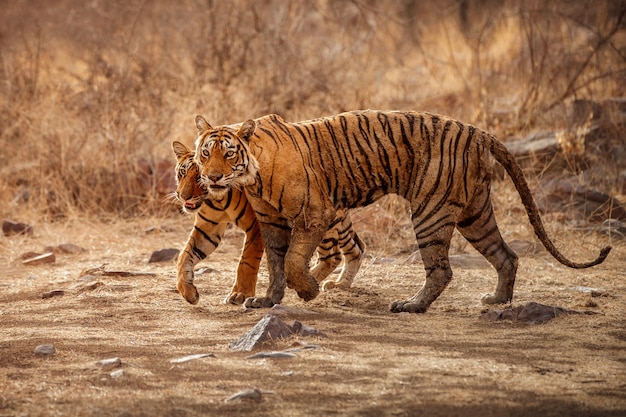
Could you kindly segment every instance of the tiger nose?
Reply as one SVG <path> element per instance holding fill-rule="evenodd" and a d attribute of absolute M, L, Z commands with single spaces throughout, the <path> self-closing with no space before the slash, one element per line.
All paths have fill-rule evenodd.
<path fill-rule="evenodd" d="M 210 181 L 214 182 L 214 183 L 219 181 L 224 176 L 221 174 L 208 174 L 207 177 L 208 177 Z"/>

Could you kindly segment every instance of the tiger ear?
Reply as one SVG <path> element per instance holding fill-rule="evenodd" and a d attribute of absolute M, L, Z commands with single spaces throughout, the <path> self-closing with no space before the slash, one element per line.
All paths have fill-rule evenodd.
<path fill-rule="evenodd" d="M 202 133 L 210 129 L 212 129 L 211 125 L 209 124 L 203 116 L 199 115 L 198 114 L 195 118 L 195 123 L 198 130 L 198 133 Z"/>
<path fill-rule="evenodd" d="M 247 142 L 250 138 L 254 132 L 256 128 L 256 122 L 253 120 L 246 120 L 242 125 L 237 134 L 241 139 Z"/>
<path fill-rule="evenodd" d="M 184 144 L 178 141 L 173 141 L 172 144 L 172 149 L 178 160 L 187 155 L 191 152 Z"/>

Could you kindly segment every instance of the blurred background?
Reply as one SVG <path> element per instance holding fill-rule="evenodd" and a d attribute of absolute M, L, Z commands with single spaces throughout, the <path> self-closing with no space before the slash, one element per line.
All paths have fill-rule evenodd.
<path fill-rule="evenodd" d="M 195 138 L 194 116 L 201 113 L 214 125 L 233 123 L 275 112 L 291 122 L 357 109 L 424 110 L 443 113 L 490 131 L 517 151 L 534 186 L 553 179 L 547 172 L 578 179 L 574 187 L 590 183 L 610 197 L 624 195 L 626 132 L 624 98 L 626 94 L 626 2 L 617 0 L 498 1 L 494 0 L 298 0 L 182 0 L 177 2 L 122 0 L 1 0 L 0 5 L 0 217 L 19 217 L 28 212 L 50 222 L 78 215 L 118 218 L 176 213 L 176 208 L 163 197 L 174 190 L 172 140 L 180 140 L 190 146 Z M 528 149 L 515 149 L 529 142 L 531 147 L 548 138 L 554 146 L 541 154 Z M 601 122 L 601 134 L 587 134 Z"/>

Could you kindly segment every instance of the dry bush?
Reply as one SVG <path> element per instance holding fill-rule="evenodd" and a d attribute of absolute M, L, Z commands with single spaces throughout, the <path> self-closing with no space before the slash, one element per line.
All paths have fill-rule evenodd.
<path fill-rule="evenodd" d="M 4 3 L 0 21 L 0 49 L 3 55 L 0 70 L 0 190 L 3 194 L 0 216 L 12 216 L 26 212 L 56 220 L 77 213 L 109 217 L 162 213 L 169 209 L 163 204 L 162 160 L 174 161 L 169 148 L 172 139 L 193 142 L 193 116 L 199 112 L 218 125 L 276 112 L 289 120 L 310 118 L 358 108 L 422 109 L 443 112 L 502 134 L 524 132 L 531 128 L 563 126 L 567 121 L 563 105 L 575 97 L 593 100 L 625 95 L 625 3 L 610 1 L 505 2 L 492 0 L 446 0 L 431 4 L 414 0 L 378 2 L 362 0 L 285 2 L 280 0 L 186 1 L 177 2 L 133 1 L 84 2 L 75 0 L 52 2 L 34 0 Z"/>

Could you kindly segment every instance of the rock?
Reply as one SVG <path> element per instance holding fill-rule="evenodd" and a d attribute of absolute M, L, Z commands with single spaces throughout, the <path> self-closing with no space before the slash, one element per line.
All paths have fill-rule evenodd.
<path fill-rule="evenodd" d="M 38 356 L 48 356 L 52 355 L 56 353 L 56 351 L 55 347 L 51 344 L 43 344 L 45 345 L 40 345 L 36 346 L 34 350 L 34 354 Z"/>
<path fill-rule="evenodd" d="M 110 376 L 113 378 L 118 378 L 124 375 L 124 370 L 123 369 L 119 369 L 110 373 Z"/>
<path fill-rule="evenodd" d="M 236 400 L 247 400 L 251 401 L 260 402 L 262 399 L 263 394 L 261 390 L 256 388 L 240 391 L 230 396 L 223 401 L 228 402 Z"/>
<path fill-rule="evenodd" d="M 149 263 L 162 262 L 166 262 L 174 260 L 178 255 L 180 251 L 179 249 L 169 248 L 158 250 L 153 252 L 148 262 Z"/>
<path fill-rule="evenodd" d="M 616 236 L 622 238 L 626 238 L 626 223 L 615 219 L 607 219 L 602 223 L 600 231 L 608 235 L 612 236 Z"/>
<path fill-rule="evenodd" d="M 290 326 L 285 323 L 279 318 L 270 314 L 266 314 L 256 325 L 239 339 L 229 345 L 231 350 L 240 351 L 252 351 L 255 347 L 268 340 L 284 338 L 294 335 Z"/>
<path fill-rule="evenodd" d="M 219 273 L 220 271 L 210 267 L 201 267 L 195 271 L 195 275 L 198 276 L 196 275 L 208 274 Z"/>
<path fill-rule="evenodd" d="M 565 309 L 566 308 L 545 305 L 533 302 L 530 302 L 522 306 L 508 308 L 504 310 L 488 310 L 481 315 L 481 319 L 497 321 L 502 320 L 510 320 L 514 322 L 521 322 L 531 324 L 543 324 L 562 314 L 596 314 L 593 312 L 587 311 L 583 312 Z"/>
<path fill-rule="evenodd" d="M 46 299 L 58 296 L 62 296 L 66 293 L 65 292 L 64 290 L 51 290 L 53 291 L 46 292 L 41 295 L 42 300 L 43 299 Z"/>
<path fill-rule="evenodd" d="M 106 265 L 102 265 L 102 266 L 94 268 L 87 269 L 82 271 L 79 275 L 81 281 L 86 281 L 96 279 L 94 278 L 104 276 L 117 277 L 126 277 L 149 276 L 156 276 L 156 273 L 144 272 L 118 271 L 108 271 L 105 269 Z"/>
<path fill-rule="evenodd" d="M 54 263 L 56 259 L 55 255 L 53 252 L 49 252 L 43 254 L 26 259 L 21 262 L 25 265 L 38 265 L 50 263 Z"/>
<path fill-rule="evenodd" d="M 582 219 L 594 222 L 601 222 L 608 219 L 616 219 L 620 221 L 626 221 L 626 206 L 615 198 L 601 191 L 581 184 L 581 180 L 575 176 L 562 179 L 554 179 L 543 183 L 535 193 L 536 204 L 542 212 L 565 212 L 573 219 L 581 220 Z"/>
<path fill-rule="evenodd" d="M 295 358 L 298 356 L 295 354 L 290 352 L 280 351 L 270 351 L 266 352 L 259 352 L 255 354 L 246 357 L 246 359 L 258 359 L 273 358 L 278 359 L 291 358 Z"/>
<path fill-rule="evenodd" d="M 574 286 L 576 287 L 571 287 L 570 290 L 576 291 L 584 293 L 589 294 L 593 297 L 607 297 L 610 295 L 609 291 L 608 291 L 604 289 L 594 288 L 582 286 Z"/>
<path fill-rule="evenodd" d="M 229 344 L 231 350 L 240 351 L 250 351 L 265 341 L 289 337 L 294 335 L 309 336 L 318 336 L 325 337 L 324 333 L 304 325 L 296 320 L 291 326 L 285 323 L 278 317 L 272 314 L 266 314 L 255 326 L 236 341 Z"/>
<path fill-rule="evenodd" d="M 103 370 L 107 371 L 115 368 L 121 366 L 122 363 L 120 358 L 118 357 L 114 357 L 112 358 L 104 359 L 97 362 L 96 361 L 96 366 L 97 366 Z"/>
<path fill-rule="evenodd" d="M 75 244 L 69 243 L 65 243 L 55 246 L 46 246 L 43 251 L 49 252 L 53 252 L 57 254 L 61 253 L 64 254 L 75 254 L 87 251 L 85 249 Z"/>
<path fill-rule="evenodd" d="M 296 319 L 291 327 L 293 333 L 303 336 L 312 336 L 327 337 L 324 333 L 311 327 L 304 325 L 298 321 Z"/>
<path fill-rule="evenodd" d="M 33 229 L 31 225 L 24 223 L 15 222 L 8 220 L 3 220 L 2 225 L 2 231 L 5 236 L 9 236 L 22 234 L 25 235 L 29 235 L 29 236 L 33 234 Z"/>
<path fill-rule="evenodd" d="M 170 360 L 170 363 L 178 364 L 187 362 L 203 358 L 210 357 L 215 357 L 215 355 L 211 353 L 203 353 L 201 354 L 195 354 L 182 357 L 173 359 Z"/>

